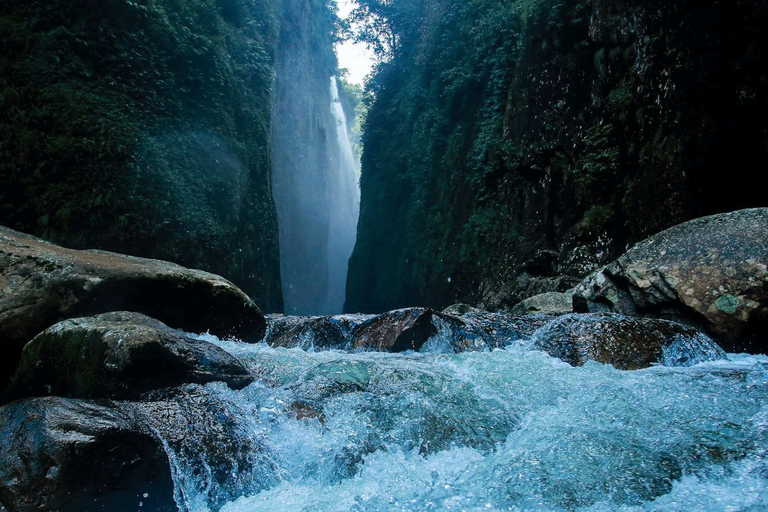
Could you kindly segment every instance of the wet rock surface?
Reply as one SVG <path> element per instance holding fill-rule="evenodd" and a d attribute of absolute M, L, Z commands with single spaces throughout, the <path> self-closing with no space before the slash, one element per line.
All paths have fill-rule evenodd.
<path fill-rule="evenodd" d="M 72 319 L 61 322 L 45 330 L 24 347 L 18 369 L 13 379 L 6 399 L 51 395 L 76 398 L 103 398 L 118 399 L 135 398 L 148 390 L 190 383 L 222 381 L 234 389 L 241 389 L 254 380 L 241 363 L 222 349 L 210 343 L 189 336 L 145 315 L 128 312 L 113 312 L 92 317 Z"/>
<path fill-rule="evenodd" d="M 523 316 L 515 316 L 502 312 L 491 312 L 475 308 L 464 313 L 454 316 L 455 320 L 450 323 L 449 337 L 456 353 L 470 348 L 481 349 L 500 348 L 529 337 L 534 331 L 545 324 L 553 318 L 551 315 L 539 314 L 534 314 Z"/>
<path fill-rule="evenodd" d="M 64 248 L 0 226 L 0 342 L 4 355 L 0 364 L 0 371 L 8 377 L 14 371 L 23 345 L 43 330 L 61 320 L 112 311 L 137 311 L 158 319 L 170 326 L 192 332 L 208 331 L 222 337 L 233 336 L 248 341 L 257 341 L 263 337 L 266 323 L 259 309 L 248 296 L 228 281 L 216 275 L 189 269 L 168 262 L 128 256 L 104 251 L 81 251 Z"/>
<path fill-rule="evenodd" d="M 304 349 L 347 349 L 347 337 L 356 326 L 374 315 L 342 315 L 311 317 L 272 315 L 267 315 L 268 327 L 264 340 L 269 346 L 291 348 L 298 347 Z"/>
<path fill-rule="evenodd" d="M 454 353 L 503 347 L 529 337 L 534 331 L 553 319 L 555 315 L 540 313 L 516 316 L 503 312 L 490 312 L 464 304 L 457 304 L 439 312 L 426 308 L 409 308 L 391 311 L 378 315 L 344 315 L 317 317 L 303 317 L 276 315 L 267 315 L 268 329 L 264 340 L 269 346 L 318 350 L 334 349 L 351 351 L 360 349 L 390 352 L 400 352 L 408 350 Z"/>
<path fill-rule="evenodd" d="M 10 512 L 45 511 L 75 512 L 101 510 L 120 512 L 145 510 L 174 512 L 178 510 L 173 497 L 173 486 L 168 458 L 160 441 L 132 415 L 106 401 L 97 402 L 48 397 L 16 401 L 0 409 L 0 443 L 3 447 L 0 466 L 0 499 Z"/>
<path fill-rule="evenodd" d="M 557 318 L 535 332 L 527 343 L 530 348 L 539 349 L 572 365 L 579 366 L 590 360 L 610 364 L 619 369 L 632 370 L 643 368 L 656 364 L 664 364 L 672 366 L 686 366 L 708 360 L 713 360 L 725 357 L 724 351 L 710 339 L 695 329 L 665 320 L 638 318 L 609 313 L 596 314 L 570 314 Z"/>
<path fill-rule="evenodd" d="M 254 493 L 279 483 L 270 452 L 251 434 L 261 429 L 258 418 L 248 419 L 247 412 L 239 408 L 238 401 L 229 394 L 222 395 L 223 383 L 204 386 L 194 384 L 171 390 L 160 390 L 150 393 L 144 401 L 132 404 L 137 417 L 163 440 L 169 456 L 180 466 L 179 470 L 186 473 L 206 473 L 206 486 L 197 490 L 204 496 L 210 510 L 218 510 L 225 502 L 233 499 L 243 492 Z M 190 510 L 199 510 L 202 505 L 186 502 L 185 506 Z"/>
<path fill-rule="evenodd" d="M 667 229 L 637 244 L 616 260 L 590 276 L 579 285 L 574 296 L 574 310 L 581 312 L 608 311 L 631 315 L 652 316 L 685 322 L 702 328 L 730 351 L 748 351 L 765 354 L 767 348 L 765 334 L 768 323 L 768 208 L 742 210 L 699 218 Z"/>
<path fill-rule="evenodd" d="M 390 311 L 376 316 L 357 326 L 350 334 L 350 347 L 395 352 L 400 352 L 408 350 L 418 350 L 431 337 L 438 333 L 438 329 L 431 321 L 436 312 L 428 308 L 409 308 Z"/>

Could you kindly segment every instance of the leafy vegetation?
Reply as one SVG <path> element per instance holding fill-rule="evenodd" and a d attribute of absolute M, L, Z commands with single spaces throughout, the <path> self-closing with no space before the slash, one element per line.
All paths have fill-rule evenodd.
<path fill-rule="evenodd" d="M 280 7 L 272 0 L 106 0 L 97 2 L 9 1 L 0 6 L 0 180 L 0 223 L 77 248 L 95 247 L 166 259 L 223 274 L 238 283 L 266 309 L 281 309 L 275 216 L 269 188 L 268 140 L 270 117 L 270 95 Z"/>
<path fill-rule="evenodd" d="M 347 310 L 377 311 L 414 304 L 440 307 L 459 301 L 494 307 L 508 306 L 535 292 L 567 289 L 588 270 L 618 255 L 626 246 L 668 226 L 698 215 L 766 203 L 760 194 L 742 189 L 749 176 L 725 180 L 714 178 L 720 168 L 730 168 L 731 148 L 762 161 L 768 151 L 765 118 L 768 94 L 758 34 L 768 26 L 768 12 L 762 3 L 744 0 L 734 4 L 716 1 L 704 8 L 686 0 L 598 4 L 578 1 L 522 0 L 503 2 L 487 0 L 361 0 L 355 19 L 368 22 L 356 36 L 375 50 L 381 59 L 366 92 L 368 108 L 363 139 L 361 212 L 357 246 L 350 262 Z"/>

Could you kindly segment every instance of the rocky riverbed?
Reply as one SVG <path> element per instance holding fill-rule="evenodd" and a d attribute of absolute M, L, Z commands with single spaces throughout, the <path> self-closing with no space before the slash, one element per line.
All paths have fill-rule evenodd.
<path fill-rule="evenodd" d="M 768 210 L 753 209 L 692 221 L 651 237 L 587 279 L 571 294 L 578 313 L 563 308 L 563 300 L 530 301 L 513 312 L 490 312 L 459 304 L 442 311 L 414 307 L 379 314 L 316 317 L 264 316 L 247 296 L 223 278 L 171 264 L 98 251 L 71 251 L 5 228 L 0 231 L 0 341 L 7 378 L 0 415 L 0 504 L 9 512 L 39 510 L 399 510 L 715 510 L 724 499 L 741 511 L 767 505 L 765 444 L 768 419 L 768 361 L 764 356 L 733 353 L 743 347 L 764 353 Z"/>

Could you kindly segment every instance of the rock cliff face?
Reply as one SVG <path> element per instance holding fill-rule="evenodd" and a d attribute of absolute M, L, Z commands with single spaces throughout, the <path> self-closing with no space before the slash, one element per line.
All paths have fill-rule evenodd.
<path fill-rule="evenodd" d="M 275 210 L 270 189 L 269 133 L 272 83 L 280 13 L 276 3 L 262 0 L 161 0 L 49 1 L 45 2 L 9 0 L 0 9 L 0 223 L 73 248 L 96 248 L 167 260 L 221 274 L 236 282 L 266 311 L 282 309 Z"/>
<path fill-rule="evenodd" d="M 767 204 L 762 192 L 751 186 L 752 161 L 763 162 L 768 152 L 768 81 L 760 36 L 768 27 L 768 8 L 764 2 L 622 1 L 523 1 L 511 2 L 435 0 L 420 8 L 393 1 L 394 56 L 380 67 L 370 86 L 375 98 L 368 115 L 364 139 L 361 210 L 357 244 L 350 263 L 346 311 L 374 312 L 409 305 L 440 307 L 464 301 L 492 309 L 509 306 L 536 293 L 569 289 L 593 269 L 617 257 L 632 244 L 668 227 L 696 216 Z"/>

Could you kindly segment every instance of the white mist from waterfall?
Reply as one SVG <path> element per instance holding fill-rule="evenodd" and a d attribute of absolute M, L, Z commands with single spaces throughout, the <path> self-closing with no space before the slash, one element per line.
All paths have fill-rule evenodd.
<path fill-rule="evenodd" d="M 331 198 L 330 205 L 330 224 L 327 251 L 329 278 L 329 283 L 325 309 L 329 312 L 341 312 L 344 304 L 348 261 L 355 243 L 360 200 L 359 179 L 360 175 L 359 162 L 354 158 L 348 132 L 346 118 L 339 97 L 337 79 L 333 75 L 330 80 L 331 109 L 336 127 L 338 150 L 338 156 L 333 169 L 330 169 Z"/>

